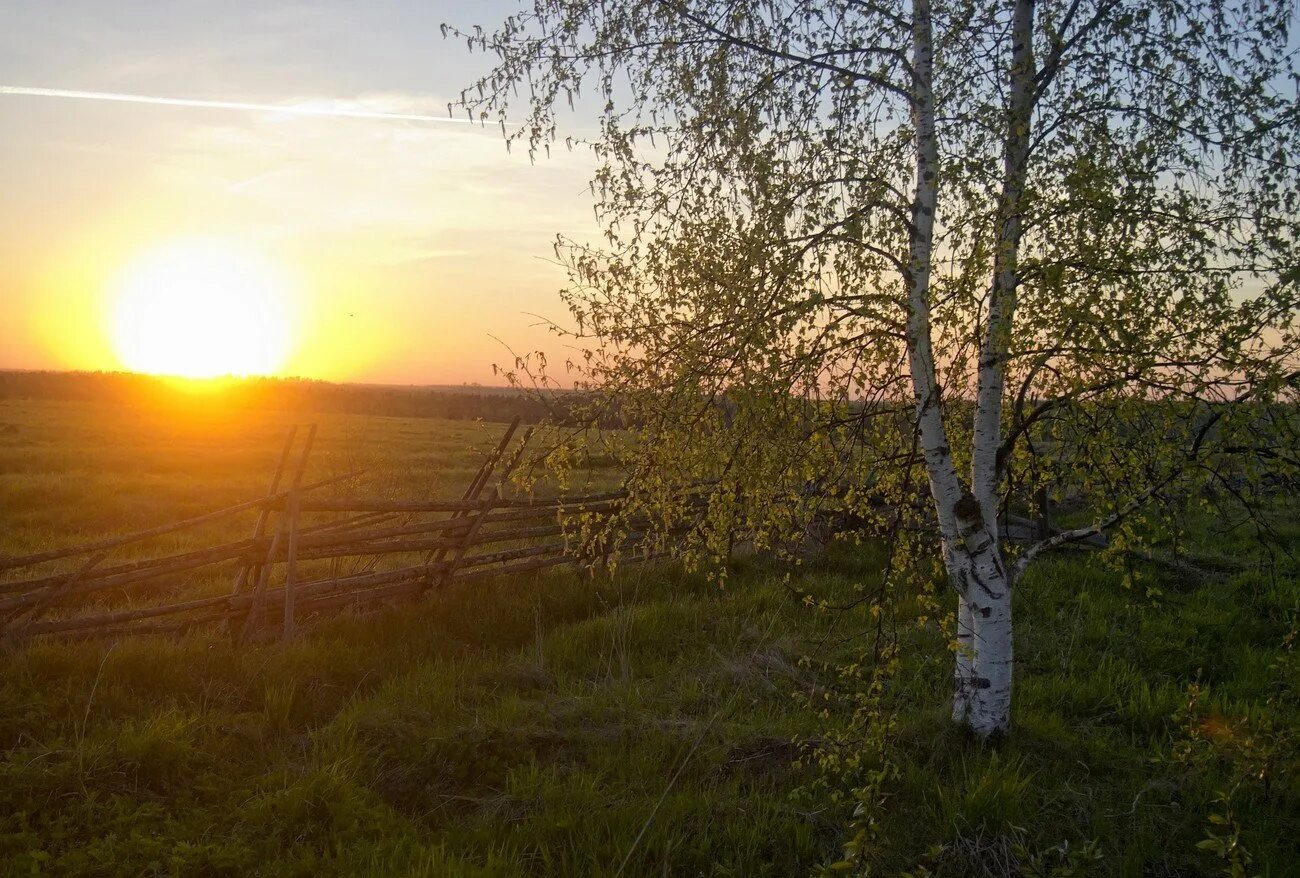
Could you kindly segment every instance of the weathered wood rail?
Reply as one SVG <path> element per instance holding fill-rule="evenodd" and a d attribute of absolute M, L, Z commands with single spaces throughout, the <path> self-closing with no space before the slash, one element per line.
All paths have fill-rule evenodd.
<path fill-rule="evenodd" d="M 499 490 L 521 459 L 532 431 L 515 440 L 519 419 L 514 420 L 459 497 L 401 500 L 380 497 L 324 498 L 320 493 L 359 474 L 352 472 L 306 483 L 305 476 L 317 429 L 310 427 L 295 458 L 296 428 L 289 431 L 265 495 L 204 514 L 131 533 L 19 557 L 0 557 L 0 641 L 14 642 L 34 637 L 90 638 L 187 631 L 202 626 L 222 625 L 239 641 L 275 635 L 292 640 L 301 622 L 345 608 L 364 610 L 411 599 L 457 583 L 559 567 L 594 568 L 613 554 L 625 564 L 663 556 L 664 542 L 701 525 L 703 493 L 683 497 L 676 526 L 651 525 L 625 513 L 626 492 L 616 490 L 579 496 L 509 497 Z M 245 515 L 256 514 L 250 535 L 163 554 L 139 557 L 141 544 Z M 1002 533 L 1009 542 L 1032 541 L 1056 532 L 1043 504 L 1037 520 L 1007 515 Z M 598 525 L 616 514 L 624 534 L 614 543 L 590 548 L 577 536 L 584 526 Z M 823 516 L 830 531 L 854 530 L 862 525 L 830 511 Z M 1080 542 L 1078 548 L 1104 548 L 1105 538 L 1098 534 Z M 133 558 L 112 557 L 123 550 L 136 550 Z M 222 588 L 218 575 L 229 576 Z M 61 561 L 67 569 L 50 569 Z"/>
<path fill-rule="evenodd" d="M 352 473 L 309 483 L 303 481 L 316 432 L 312 426 L 294 460 L 296 429 L 290 431 L 265 496 L 139 532 L 20 557 L 0 558 L 0 635 L 10 641 L 42 636 L 89 638 L 186 631 L 200 626 L 224 625 L 240 641 L 274 635 L 291 640 L 302 621 L 343 608 L 365 609 L 411 598 L 455 583 L 564 566 L 592 566 L 599 559 L 589 556 L 572 536 L 581 524 L 617 512 L 626 495 L 619 491 L 547 498 L 503 496 L 491 482 L 503 483 L 521 458 L 532 431 L 526 432 L 505 460 L 520 422 L 516 418 L 459 498 L 400 501 L 382 498 L 318 499 L 315 492 L 356 475 Z M 257 514 L 249 537 L 169 554 L 108 562 L 116 550 L 253 511 Z M 601 547 L 601 555 L 616 551 L 625 562 L 659 556 L 646 523 L 633 521 L 618 544 Z M 234 574 L 226 594 L 186 586 L 195 578 L 224 571 Z M 39 572 L 54 562 L 72 560 L 70 570 Z M 343 516 L 332 520 L 308 522 L 319 515 Z M 116 599 L 116 606 L 105 606 L 105 597 Z M 677 533 L 693 526 L 684 520 Z"/>

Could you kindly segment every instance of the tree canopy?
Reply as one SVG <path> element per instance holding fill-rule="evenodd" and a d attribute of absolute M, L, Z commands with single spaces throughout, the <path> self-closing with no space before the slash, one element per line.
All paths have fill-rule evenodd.
<path fill-rule="evenodd" d="M 557 242 L 572 281 L 564 292 L 582 354 L 566 365 L 579 386 L 600 391 L 636 429 L 618 444 L 644 508 L 659 508 L 702 480 L 710 486 L 712 524 L 695 531 L 704 550 L 722 551 L 737 528 L 772 546 L 789 537 L 813 509 L 829 508 L 869 529 L 928 528 L 910 560 L 935 559 L 958 594 L 955 717 L 986 735 L 1008 729 L 1011 675 L 1011 589 L 1032 561 L 1047 551 L 1109 531 L 1114 551 L 1155 537 L 1189 503 L 1230 501 L 1248 513 L 1259 492 L 1295 476 L 1300 294 L 1300 134 L 1292 4 L 1265 0 L 965 0 L 958 2 L 639 0 L 623 3 L 536 0 L 493 31 L 453 32 L 496 59 L 494 70 L 461 100 L 473 117 L 500 122 L 509 139 L 538 154 L 557 144 L 568 107 L 600 116 L 599 135 L 566 145 L 592 149 L 599 163 L 592 189 L 605 240 Z M 1031 513 L 1048 499 L 1077 505 L 1070 526 L 1010 546 L 1008 516 Z"/>

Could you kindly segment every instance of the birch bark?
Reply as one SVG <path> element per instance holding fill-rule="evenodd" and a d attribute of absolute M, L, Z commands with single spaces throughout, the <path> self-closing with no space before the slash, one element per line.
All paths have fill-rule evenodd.
<path fill-rule="evenodd" d="M 915 187 L 910 215 L 909 258 L 905 279 L 908 297 L 907 345 L 921 447 L 940 528 L 943 555 L 949 577 L 959 592 L 958 617 L 959 639 L 953 708 L 954 720 L 967 723 L 974 714 L 980 680 L 975 666 L 980 653 L 975 637 L 978 623 L 967 593 L 972 577 L 972 557 L 964 544 L 957 515 L 965 495 L 954 462 L 942 416 L 942 402 L 932 347 L 929 297 L 934 225 L 938 193 L 940 164 L 934 114 L 932 13 L 929 0 L 914 0 L 912 28 L 912 78 L 911 111 L 916 140 Z"/>
<path fill-rule="evenodd" d="M 957 562 L 951 544 L 956 535 L 955 505 L 961 494 L 961 484 L 955 468 L 942 419 L 942 403 L 932 350 L 929 301 L 930 271 L 939 174 L 939 151 L 936 137 L 932 80 L 933 60 L 931 9 L 929 0 L 914 0 L 912 30 L 913 58 L 911 112 L 917 144 L 915 186 L 910 215 L 909 257 L 905 279 L 908 303 L 907 346 L 922 451 L 944 541 L 944 557 L 953 563 Z"/>
<path fill-rule="evenodd" d="M 954 717 L 965 721 L 981 738 L 1009 730 L 1014 658 L 1013 650 L 1012 581 L 999 549 L 997 514 L 1002 467 L 997 455 L 1002 441 L 1002 412 L 1006 365 L 1016 304 L 1019 253 L 1034 96 L 1035 68 L 1033 52 L 1034 0 L 1014 0 L 1011 33 L 1012 47 L 1007 106 L 1002 187 L 997 206 L 997 235 L 985 330 L 979 362 L 978 385 L 973 430 L 970 519 L 961 523 L 970 530 L 962 536 L 971 562 L 960 598 L 959 629 L 964 616 L 969 622 L 970 655 L 958 654 L 956 674 L 968 674 L 969 686 L 954 695 Z"/>

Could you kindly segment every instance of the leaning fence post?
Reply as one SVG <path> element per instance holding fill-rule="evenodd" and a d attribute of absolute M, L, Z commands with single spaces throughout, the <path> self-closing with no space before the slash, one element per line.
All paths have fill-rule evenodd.
<path fill-rule="evenodd" d="M 519 445 L 504 469 L 498 483 L 504 485 L 505 480 L 508 479 L 522 459 L 524 453 L 533 435 L 534 431 L 534 427 L 530 427 L 524 432 Z"/>
<path fill-rule="evenodd" d="M 509 425 L 498 445 L 480 467 L 470 485 L 466 490 L 463 499 L 468 500 L 476 498 L 485 486 L 492 472 L 511 440 L 521 422 L 521 418 L 517 415 Z M 531 428 L 526 434 L 531 436 Z"/>
<path fill-rule="evenodd" d="M 494 487 L 489 489 L 484 503 L 479 514 L 470 525 L 460 542 L 455 549 L 454 555 L 447 564 L 439 578 L 439 588 L 443 587 L 450 583 L 453 576 L 476 539 L 479 530 L 491 512 L 500 496 L 498 489 Z M 525 449 L 534 431 L 530 427 L 524 434 L 518 448 L 502 471 L 501 480 L 507 479 L 522 458 Z M 514 427 L 519 422 L 516 417 L 511 430 L 503 440 L 492 463 L 498 460 L 508 442 Z M 483 484 L 491 472 L 491 467 L 487 467 L 484 473 Z"/>
<path fill-rule="evenodd" d="M 296 632 L 295 605 L 295 592 L 297 581 L 297 560 L 300 523 L 301 492 L 296 486 L 291 490 L 288 502 L 288 525 L 289 531 L 284 594 L 284 611 L 282 637 L 285 642 L 292 640 Z"/>
<path fill-rule="evenodd" d="M 79 567 L 59 582 L 48 587 L 46 591 L 40 594 L 29 608 L 21 609 L 10 619 L 0 624 L 0 634 L 10 634 L 19 638 L 25 635 L 27 630 L 53 601 L 74 585 L 107 557 L 109 553 L 105 551 L 92 556 Z"/>
<path fill-rule="evenodd" d="M 286 465 L 290 454 L 298 426 L 293 424 L 289 430 L 275 470 L 267 492 L 268 503 L 262 506 L 255 525 L 253 537 L 255 547 L 264 538 L 270 514 L 270 499 L 276 495 Z M 256 582 L 259 565 L 255 562 L 246 562 L 237 573 L 232 588 L 231 595 L 239 595 L 246 587 L 251 576 Z"/>
<path fill-rule="evenodd" d="M 481 466 L 462 496 L 462 501 L 472 501 L 477 500 L 497 463 L 511 440 L 521 421 L 517 415 L 511 422 L 498 445 Z M 433 563 L 440 562 L 446 555 L 446 549 L 437 549 L 426 553 L 423 564 L 427 567 Z M 468 511 L 458 511 L 450 516 L 449 521 L 457 521 L 468 515 Z M 519 453 L 511 462 L 511 468 L 518 462 Z M 525 444 L 531 435 L 531 428 L 525 435 Z"/>
<path fill-rule="evenodd" d="M 260 626 L 267 585 L 281 542 L 286 538 L 286 515 L 282 514 L 260 570 L 249 611 L 244 621 L 240 636 L 241 643 L 247 640 L 255 629 Z M 291 496 L 300 492 L 302 476 L 316 436 L 316 425 L 312 424 L 309 430 L 297 466 L 292 484 Z"/>
<path fill-rule="evenodd" d="M 480 528 L 493 508 L 498 497 L 498 492 L 496 488 L 489 488 L 486 497 L 480 512 L 467 529 L 459 543 L 455 548 L 453 556 L 446 564 L 439 579 L 439 588 L 443 587 L 450 583 L 453 575 L 474 541 Z"/>

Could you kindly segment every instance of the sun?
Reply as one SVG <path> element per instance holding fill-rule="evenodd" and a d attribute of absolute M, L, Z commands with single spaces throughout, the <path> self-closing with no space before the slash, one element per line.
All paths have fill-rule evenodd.
<path fill-rule="evenodd" d="M 132 371 L 196 378 L 274 374 L 282 367 L 289 351 L 288 285 L 282 273 L 258 251 L 239 242 L 220 238 L 190 238 L 167 242 L 145 252 L 126 268 L 116 283 L 112 309 L 112 339 L 121 365 Z"/>

